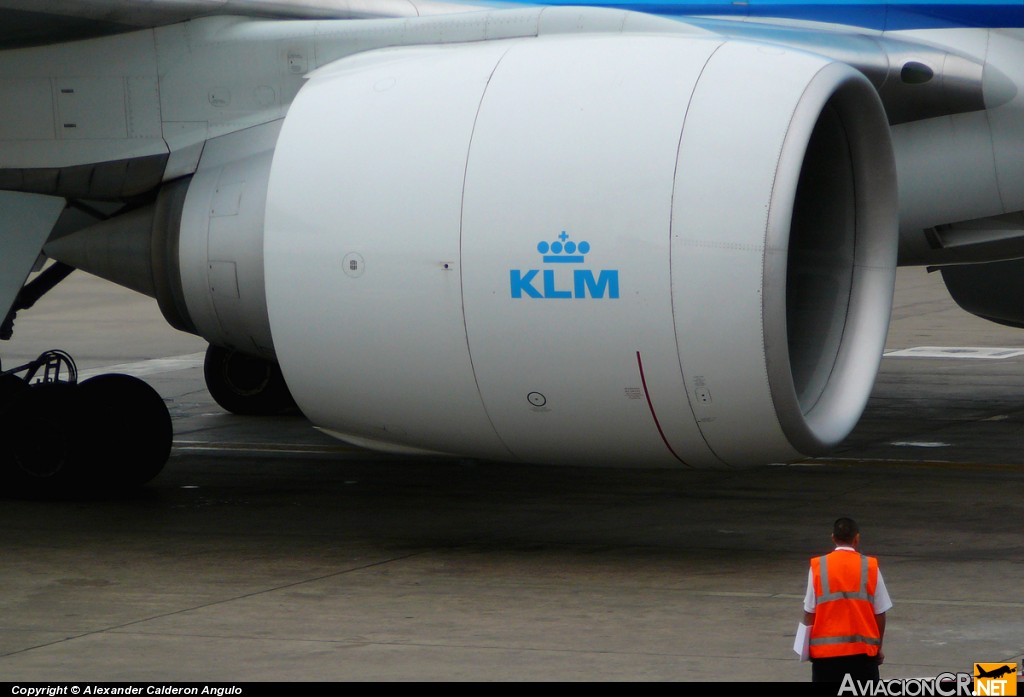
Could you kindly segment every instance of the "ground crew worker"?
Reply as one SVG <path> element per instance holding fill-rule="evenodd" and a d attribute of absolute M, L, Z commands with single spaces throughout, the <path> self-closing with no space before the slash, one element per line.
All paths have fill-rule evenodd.
<path fill-rule="evenodd" d="M 885 614 L 892 606 L 876 559 L 859 553 L 860 535 L 856 521 L 846 517 L 835 520 L 832 536 L 834 552 L 811 560 L 804 606 L 804 624 L 810 627 L 809 655 L 812 662 L 812 682 L 841 682 L 847 673 L 855 680 L 879 680 L 879 666 L 884 660 L 882 644 L 885 628 Z"/>

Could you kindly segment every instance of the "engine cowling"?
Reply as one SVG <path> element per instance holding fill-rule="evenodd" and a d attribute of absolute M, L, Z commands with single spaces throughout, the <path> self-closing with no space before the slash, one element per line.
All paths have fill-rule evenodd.
<path fill-rule="evenodd" d="M 859 72 L 818 56 L 748 43 L 649 36 L 567 36 L 449 47 L 382 50 L 336 63 L 314 74 L 292 106 L 282 129 L 270 174 L 265 239 L 268 311 L 279 362 L 301 410 L 317 425 L 355 443 L 525 461 L 638 465 L 741 466 L 796 458 L 835 446 L 852 430 L 866 403 L 884 347 L 894 282 L 897 234 L 894 168 L 887 124 L 875 92 Z"/>

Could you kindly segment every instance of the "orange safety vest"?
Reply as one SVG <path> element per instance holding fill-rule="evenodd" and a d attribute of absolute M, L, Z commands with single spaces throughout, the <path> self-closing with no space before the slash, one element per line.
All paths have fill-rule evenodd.
<path fill-rule="evenodd" d="M 878 559 L 847 550 L 837 550 L 827 555 L 811 559 L 811 566 L 816 601 L 814 622 L 810 636 L 809 651 L 811 659 L 863 654 L 876 656 L 882 643 L 874 611 L 874 597 L 878 576 Z"/>

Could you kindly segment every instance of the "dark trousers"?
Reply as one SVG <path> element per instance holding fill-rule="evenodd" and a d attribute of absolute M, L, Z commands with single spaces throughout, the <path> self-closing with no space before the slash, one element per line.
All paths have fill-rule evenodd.
<path fill-rule="evenodd" d="M 812 659 L 812 682 L 829 682 L 840 683 L 848 673 L 855 681 L 879 681 L 880 679 L 877 657 L 864 654 L 828 658 Z"/>

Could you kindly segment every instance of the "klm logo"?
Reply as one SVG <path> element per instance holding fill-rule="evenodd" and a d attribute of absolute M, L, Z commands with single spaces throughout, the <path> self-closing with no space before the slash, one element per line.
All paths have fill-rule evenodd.
<path fill-rule="evenodd" d="M 543 269 L 520 270 L 510 269 L 511 298 L 557 299 L 562 298 L 604 298 L 619 299 L 619 281 L 618 270 L 602 270 L 597 273 L 589 269 L 569 266 L 575 264 L 583 264 L 591 248 L 588 241 L 575 242 L 569 239 L 569 235 L 564 230 L 555 242 L 542 241 L 536 246 L 544 264 L 553 265 Z"/>

